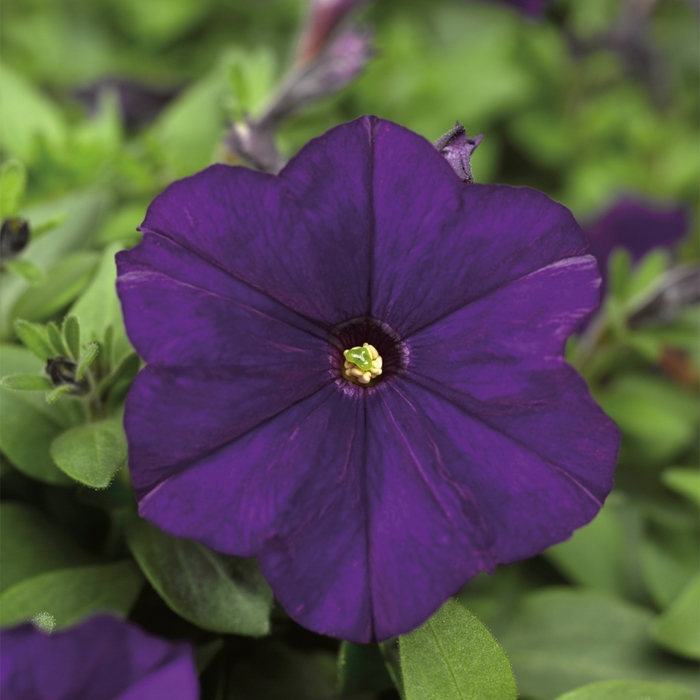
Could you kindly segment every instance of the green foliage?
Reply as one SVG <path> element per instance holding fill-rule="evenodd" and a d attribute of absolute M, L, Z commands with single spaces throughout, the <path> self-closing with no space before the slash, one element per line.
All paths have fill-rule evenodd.
<path fill-rule="evenodd" d="M 5 162 L 0 168 L 0 219 L 17 216 L 19 212 L 21 202 L 26 186 L 26 168 L 20 160 L 14 158 Z"/>
<path fill-rule="evenodd" d="M 693 700 L 693 694 L 688 690 L 676 685 L 652 683 L 635 681 L 607 681 L 596 683 L 583 687 L 561 696 L 556 700 L 642 700 L 646 698 L 653 700 Z"/>
<path fill-rule="evenodd" d="M 700 473 L 698 469 L 690 468 L 672 468 L 664 471 L 662 478 L 663 483 L 669 488 L 686 497 L 698 505 L 700 505 Z"/>
<path fill-rule="evenodd" d="M 681 655 L 696 659 L 700 659 L 700 573 L 696 575 L 662 616 L 653 623 L 651 632 L 654 639 L 668 649 Z"/>
<path fill-rule="evenodd" d="M 64 472 L 77 481 L 94 488 L 104 488 L 108 487 L 117 471 L 127 464 L 127 442 L 121 422 L 117 420 L 104 420 L 73 428 L 61 434 L 52 441 L 50 448 L 51 455 L 55 462 Z"/>
<path fill-rule="evenodd" d="M 47 613 L 53 617 L 58 628 L 70 625 L 86 617 L 106 611 L 126 616 L 134 603 L 144 580 L 133 562 L 125 560 L 117 563 L 63 568 L 39 574 L 15 584 L 0 595 L 0 626 L 12 626 L 40 614 Z"/>
<path fill-rule="evenodd" d="M 260 572 L 256 560 L 230 557 L 215 553 L 195 541 L 177 538 L 166 534 L 141 519 L 130 524 L 128 535 L 129 545 L 134 556 L 148 579 L 170 608 L 186 619 L 205 629 L 225 633 L 241 634 L 255 637 L 268 634 L 270 630 L 269 616 L 272 603 L 272 594 Z"/>
<path fill-rule="evenodd" d="M 356 644 L 349 642 L 342 642 L 338 656 L 338 683 L 340 697 L 352 697 L 355 693 L 383 691 L 395 687 L 392 679 L 387 670 L 384 658 L 378 644 Z"/>
<path fill-rule="evenodd" d="M 401 666 L 406 700 L 492 700 L 505 700 L 516 697 L 515 681 L 508 660 L 499 645 L 480 621 L 458 602 L 450 600 L 425 624 L 413 632 L 400 638 Z"/>

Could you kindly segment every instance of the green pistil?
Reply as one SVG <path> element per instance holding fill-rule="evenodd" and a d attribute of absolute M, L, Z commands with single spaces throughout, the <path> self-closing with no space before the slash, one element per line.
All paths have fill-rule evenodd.
<path fill-rule="evenodd" d="M 368 371 L 372 369 L 372 357 L 367 342 L 362 346 L 357 346 L 344 351 L 343 355 L 347 361 L 355 365 L 364 371 Z"/>

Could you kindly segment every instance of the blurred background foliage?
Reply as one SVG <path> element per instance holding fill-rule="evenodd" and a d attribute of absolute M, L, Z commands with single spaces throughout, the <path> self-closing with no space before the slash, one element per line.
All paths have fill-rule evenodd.
<path fill-rule="evenodd" d="M 92 366 L 95 404 L 16 391 L 6 382 L 0 393 L 2 404 L 2 555 L 0 621 L 7 625 L 48 611 L 60 627 L 103 608 L 119 611 L 160 635 L 194 640 L 206 698 L 396 698 L 393 680 L 400 676 L 395 645 L 342 645 L 300 629 L 276 606 L 269 627 L 270 594 L 256 572 L 228 561 L 214 565 L 197 544 L 178 542 L 136 520 L 119 426 L 124 396 L 138 365 L 126 338 L 114 289 L 114 252 L 139 241 L 138 226 L 151 199 L 169 183 L 219 160 L 234 161 L 222 142 L 228 123 L 260 113 L 286 71 L 297 39 L 305 3 L 292 0 L 3 0 L 1 29 L 0 151 L 3 159 L 1 217 L 24 217 L 33 229 L 29 244 L 4 262 L 0 278 L 1 374 L 41 377 L 45 359 L 70 349 L 68 311 L 79 320 L 81 337 L 73 353 L 76 365 L 91 363 L 90 348 L 99 347 L 101 362 Z M 366 4 L 360 16 L 375 32 L 376 56 L 352 85 L 296 113 L 278 132 L 278 145 L 287 158 L 326 129 L 367 112 L 391 119 L 434 141 L 459 119 L 470 135 L 485 134 L 472 162 L 476 181 L 534 186 L 571 208 L 584 227 L 596 221 L 623 196 L 685 213 L 686 229 L 680 242 L 636 261 L 619 251 L 604 264 L 609 288 L 597 319 L 569 343 L 570 359 L 590 383 L 593 394 L 622 430 L 623 442 L 615 490 L 593 523 L 534 559 L 469 583 L 458 599 L 484 622 L 507 652 L 522 698 L 547 700 L 586 683 L 615 679 L 680 683 L 696 699 L 700 640 L 698 410 L 699 309 L 696 302 L 635 322 L 681 265 L 689 269 L 698 262 L 700 51 L 697 3 L 684 0 L 554 0 L 541 19 L 527 18 L 506 4 L 460 0 L 381 0 Z M 112 459 L 95 471 L 69 456 L 98 411 L 94 437 L 108 445 Z M 212 602 L 207 609 L 192 605 L 184 563 L 198 573 L 199 596 Z M 220 614 L 233 606 L 245 611 L 245 621 Z M 648 21 L 634 21 L 635 8 L 646 10 Z"/>

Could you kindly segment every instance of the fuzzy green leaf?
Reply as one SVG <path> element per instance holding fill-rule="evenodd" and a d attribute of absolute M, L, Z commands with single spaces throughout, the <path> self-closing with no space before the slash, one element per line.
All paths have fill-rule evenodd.
<path fill-rule="evenodd" d="M 14 391 L 48 391 L 52 389 L 53 385 L 48 377 L 39 375 L 28 375 L 16 374 L 7 376 L 0 378 L 0 387 Z"/>
<path fill-rule="evenodd" d="M 72 314 L 68 314 L 64 320 L 62 331 L 65 343 L 70 352 L 71 358 L 77 361 L 81 353 L 80 330 L 80 324 L 78 318 Z"/>
<path fill-rule="evenodd" d="M 121 421 L 115 420 L 106 420 L 73 428 L 58 436 L 51 444 L 51 455 L 58 466 L 67 474 L 76 480 L 94 488 L 106 488 L 111 482 L 116 472 L 127 464 L 127 445 Z"/>
<path fill-rule="evenodd" d="M 23 319 L 17 319 L 14 325 L 16 334 L 23 344 L 30 350 L 40 359 L 44 361 L 54 356 L 53 351 L 46 327 L 42 325 L 32 323 Z"/>
<path fill-rule="evenodd" d="M 223 633 L 259 636 L 268 634 L 270 630 L 269 616 L 272 604 L 272 594 L 255 560 L 229 557 L 213 552 L 197 542 L 170 536 L 142 520 L 137 520 L 128 528 L 128 542 L 133 554 L 147 578 L 172 610 L 191 622 L 205 629 Z"/>
<path fill-rule="evenodd" d="M 53 322 L 49 322 L 46 327 L 49 340 L 54 351 L 54 357 L 61 356 L 59 357 L 64 357 L 68 354 L 63 337 L 57 325 Z"/>
<path fill-rule="evenodd" d="M 70 625 L 84 618 L 104 611 L 124 615 L 128 613 L 137 597 L 144 580 L 138 569 L 130 559 L 116 563 L 68 568 L 43 573 L 23 581 L 9 588 L 0 595 L 0 626 L 11 626 L 29 619 L 38 614 L 47 613 L 55 618 L 57 628 Z"/>
<path fill-rule="evenodd" d="M 76 371 L 76 380 L 79 381 L 83 378 L 85 372 L 88 368 L 95 360 L 99 353 L 99 344 L 95 340 L 86 345 L 79 359 Z"/>
<path fill-rule="evenodd" d="M 514 700 L 516 696 L 515 682 L 508 660 L 496 641 L 480 621 L 461 604 L 449 599 L 438 612 L 421 627 L 407 635 L 401 637 L 399 642 L 404 688 L 407 700 Z"/>
<path fill-rule="evenodd" d="M 693 695 L 689 690 L 677 685 L 621 680 L 616 680 L 591 684 L 577 689 L 561 696 L 556 700 L 693 700 Z"/>

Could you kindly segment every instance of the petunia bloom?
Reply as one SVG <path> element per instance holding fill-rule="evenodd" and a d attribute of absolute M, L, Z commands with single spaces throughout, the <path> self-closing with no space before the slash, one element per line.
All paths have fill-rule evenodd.
<path fill-rule="evenodd" d="M 219 164 L 172 184 L 152 202 L 142 226 L 143 243 L 118 255 L 119 287 L 129 337 L 147 364 L 133 384 L 124 413 L 133 479 L 142 515 L 172 535 L 196 539 L 218 551 L 257 558 L 275 594 L 292 618 L 318 632 L 362 643 L 413 630 L 479 571 L 534 555 L 594 518 L 611 487 L 618 443 L 618 430 L 591 399 L 585 383 L 561 357 L 567 334 L 598 301 L 599 274 L 572 213 L 534 189 L 464 184 L 428 140 L 377 117 L 363 117 L 309 142 L 277 176 Z"/>
<path fill-rule="evenodd" d="M 191 647 L 185 643 L 174 643 L 148 635 L 135 625 L 109 616 L 101 616 L 88 620 L 79 626 L 46 634 L 29 623 L 0 632 L 0 696 L 9 700 L 73 700 L 80 698 L 87 700 L 198 700 L 199 689 Z"/>

